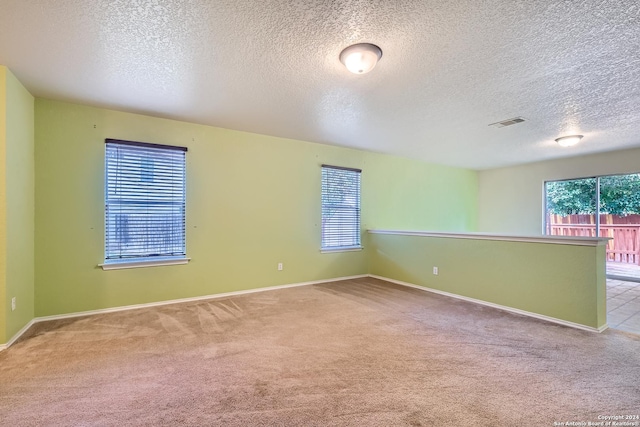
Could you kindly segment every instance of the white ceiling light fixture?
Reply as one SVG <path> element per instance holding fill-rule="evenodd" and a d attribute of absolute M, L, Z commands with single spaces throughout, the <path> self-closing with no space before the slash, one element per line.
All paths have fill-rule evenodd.
<path fill-rule="evenodd" d="M 583 135 L 569 135 L 571 136 L 566 136 L 555 139 L 555 140 L 559 145 L 563 147 L 567 147 L 572 146 L 578 144 L 583 137 Z"/>
<path fill-rule="evenodd" d="M 378 46 L 368 43 L 359 43 L 346 48 L 341 52 L 339 57 L 341 61 L 349 71 L 355 74 L 364 74 L 370 72 L 376 65 L 378 61 L 382 56 L 382 51 Z"/>

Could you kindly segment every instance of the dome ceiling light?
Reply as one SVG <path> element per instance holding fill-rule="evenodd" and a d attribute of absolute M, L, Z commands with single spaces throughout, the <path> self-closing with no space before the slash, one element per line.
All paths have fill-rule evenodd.
<path fill-rule="evenodd" d="M 569 135 L 571 136 L 566 136 L 555 139 L 555 140 L 560 146 L 565 147 L 569 147 L 578 144 L 583 137 L 583 135 Z"/>
<path fill-rule="evenodd" d="M 346 48 L 341 52 L 339 57 L 341 61 L 349 71 L 355 74 L 365 74 L 372 70 L 376 65 L 378 61 L 382 56 L 382 51 L 378 46 L 367 43 L 359 43 Z"/>

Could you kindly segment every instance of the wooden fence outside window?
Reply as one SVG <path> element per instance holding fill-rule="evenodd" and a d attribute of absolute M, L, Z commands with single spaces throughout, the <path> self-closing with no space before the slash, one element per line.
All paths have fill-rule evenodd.
<path fill-rule="evenodd" d="M 613 239 L 608 242 L 606 251 L 607 257 L 607 262 L 615 262 L 640 265 L 640 215 L 633 215 L 623 216 L 603 214 L 600 217 L 600 237 L 608 237 Z M 563 216 L 550 214 L 548 218 L 547 233 L 552 235 L 596 237 L 595 215 L 584 214 Z"/>

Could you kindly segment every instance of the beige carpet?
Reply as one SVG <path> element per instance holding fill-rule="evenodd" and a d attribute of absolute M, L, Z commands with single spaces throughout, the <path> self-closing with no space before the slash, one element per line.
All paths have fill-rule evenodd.
<path fill-rule="evenodd" d="M 180 426 L 265 426 L 552 426 L 554 422 L 597 421 L 599 415 L 640 414 L 640 336 L 609 330 L 602 334 L 584 332 L 372 279 L 360 279 L 248 295 L 37 324 L 32 334 L 0 354 L 0 424 L 6 426 Z"/>

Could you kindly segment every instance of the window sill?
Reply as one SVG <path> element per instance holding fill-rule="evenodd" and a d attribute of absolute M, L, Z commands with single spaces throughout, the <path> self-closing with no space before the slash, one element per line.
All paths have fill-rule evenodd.
<path fill-rule="evenodd" d="M 359 247 L 349 247 L 329 248 L 323 248 L 319 251 L 322 253 L 326 253 L 347 252 L 351 252 L 360 251 L 364 248 L 361 246 L 357 246 Z"/>
<path fill-rule="evenodd" d="M 148 261 L 132 261 L 116 262 L 99 264 L 98 266 L 105 270 L 127 269 L 134 268 L 140 268 L 162 266 L 177 265 L 186 264 L 192 259 L 188 258 L 181 258 L 177 259 L 167 259 Z"/>

